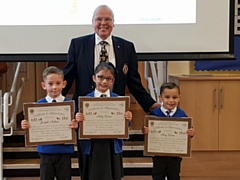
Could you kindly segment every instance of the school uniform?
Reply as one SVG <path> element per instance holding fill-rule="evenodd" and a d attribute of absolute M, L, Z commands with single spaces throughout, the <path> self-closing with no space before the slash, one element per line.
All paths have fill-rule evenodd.
<path fill-rule="evenodd" d="M 83 141 L 84 147 L 83 152 L 84 150 L 84 164 L 83 168 L 82 177 L 81 175 L 82 180 L 120 180 L 123 176 L 122 149 L 123 143 L 123 139 L 90 139 L 88 140 L 81 140 L 79 141 Z M 86 96 L 95 97 L 100 97 L 101 93 L 99 91 L 95 90 Z M 117 97 L 118 95 L 108 90 L 105 94 L 109 97 Z"/>
<path fill-rule="evenodd" d="M 37 148 L 37 152 L 39 153 L 40 159 L 40 179 L 43 180 L 54 180 L 54 176 L 55 177 L 59 180 L 71 180 L 71 159 L 72 155 L 74 152 L 74 145 L 72 144 L 57 144 L 53 145 L 38 145 Z M 51 97 L 47 96 L 37 101 L 36 103 L 45 103 L 52 102 L 53 99 Z M 69 101 L 71 100 L 65 97 L 61 95 L 55 99 L 57 103 L 58 102 Z"/>
<path fill-rule="evenodd" d="M 152 176 L 153 180 L 165 180 L 165 177 L 167 177 L 167 180 L 180 180 L 181 163 L 182 159 L 181 157 L 160 156 L 154 156 L 153 159 L 153 171 Z M 174 117 L 178 118 L 181 117 L 187 117 L 187 116 L 183 110 L 177 107 L 176 107 L 170 112 L 162 107 L 161 107 L 153 110 L 150 114 L 158 117 Z"/>

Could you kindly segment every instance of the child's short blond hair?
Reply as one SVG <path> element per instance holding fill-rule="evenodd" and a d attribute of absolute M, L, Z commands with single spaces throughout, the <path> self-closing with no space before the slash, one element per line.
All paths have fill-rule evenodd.
<path fill-rule="evenodd" d="M 63 71 L 59 68 L 55 66 L 50 66 L 48 67 L 44 70 L 42 75 L 44 80 L 45 78 L 46 80 L 46 77 L 50 74 L 56 74 L 61 75 L 64 80 L 64 75 Z"/>

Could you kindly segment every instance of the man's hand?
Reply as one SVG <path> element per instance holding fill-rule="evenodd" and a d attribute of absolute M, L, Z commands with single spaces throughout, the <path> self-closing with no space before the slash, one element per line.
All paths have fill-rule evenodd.
<path fill-rule="evenodd" d="M 155 103 L 149 108 L 150 112 L 154 109 L 161 107 L 162 106 L 158 103 Z"/>

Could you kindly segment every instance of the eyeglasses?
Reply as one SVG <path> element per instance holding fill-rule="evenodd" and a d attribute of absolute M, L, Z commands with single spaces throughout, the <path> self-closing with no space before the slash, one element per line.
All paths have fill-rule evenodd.
<path fill-rule="evenodd" d="M 101 76 L 102 75 L 97 75 L 97 77 L 100 81 L 104 81 L 106 79 L 107 82 L 113 82 L 114 78 Z"/>
<path fill-rule="evenodd" d="M 102 18 L 99 17 L 95 18 L 96 23 L 97 22 L 101 22 L 100 23 L 103 21 L 107 23 L 112 22 L 114 20 L 111 18 Z"/>

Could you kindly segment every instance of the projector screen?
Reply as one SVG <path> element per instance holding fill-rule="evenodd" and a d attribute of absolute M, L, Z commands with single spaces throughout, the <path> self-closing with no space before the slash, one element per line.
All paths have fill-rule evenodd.
<path fill-rule="evenodd" d="M 165 60 L 218 59 L 234 59 L 233 50 L 233 29 L 234 3 L 230 0 L 130 0 L 103 0 L 100 4 L 106 4 L 114 11 L 115 27 L 112 34 L 133 42 L 140 60 Z M 8 0 L 6 1 L 0 1 L 0 61 L 65 61 L 71 38 L 93 33 L 92 22 L 92 15 L 95 8 L 100 5 L 98 0 Z"/>

